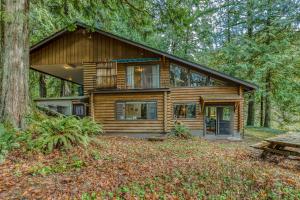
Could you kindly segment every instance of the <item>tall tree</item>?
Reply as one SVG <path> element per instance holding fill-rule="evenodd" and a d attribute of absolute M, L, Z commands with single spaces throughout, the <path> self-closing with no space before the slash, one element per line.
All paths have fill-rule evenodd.
<path fill-rule="evenodd" d="M 10 121 L 15 127 L 19 127 L 21 128 L 25 126 L 24 118 L 27 113 L 29 107 L 28 86 L 29 58 L 29 33 L 28 29 L 29 17 L 29 0 L 21 0 L 17 1 L 5 0 L 1 0 L 2 10 L 4 12 L 5 18 L 2 28 L 3 38 L 2 44 L 4 48 L 0 48 L 0 53 L 1 61 L 0 65 L 2 69 L 2 85 L 0 99 L 0 121 Z"/>

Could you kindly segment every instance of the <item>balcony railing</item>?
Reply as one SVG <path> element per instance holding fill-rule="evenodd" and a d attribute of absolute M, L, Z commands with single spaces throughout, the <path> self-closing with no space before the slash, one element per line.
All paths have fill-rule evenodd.
<path fill-rule="evenodd" d="M 99 89 L 108 89 L 117 88 L 117 75 L 112 75 L 108 76 L 95 76 L 94 79 L 94 88 Z"/>
<path fill-rule="evenodd" d="M 117 63 L 115 62 L 101 62 L 97 64 L 96 71 L 96 75 L 94 78 L 94 88 L 97 89 L 106 89 L 117 88 Z"/>

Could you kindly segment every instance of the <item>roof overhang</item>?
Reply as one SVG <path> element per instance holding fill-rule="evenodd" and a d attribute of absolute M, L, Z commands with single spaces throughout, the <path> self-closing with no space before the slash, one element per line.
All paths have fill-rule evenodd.
<path fill-rule="evenodd" d="M 244 90 L 249 91 L 253 90 L 258 89 L 257 85 L 237 78 L 215 70 L 203 65 L 183 59 L 179 57 L 170 54 L 153 48 L 133 41 L 127 39 L 105 31 L 101 30 L 100 29 L 91 27 L 83 23 L 79 22 L 75 22 L 74 25 L 78 27 L 86 29 L 91 30 L 98 33 L 115 39 L 134 46 L 141 48 L 160 55 L 170 59 L 190 66 L 195 68 L 222 78 L 241 85 L 243 86 Z M 30 48 L 30 53 L 55 38 L 63 34 L 68 31 L 69 31 L 67 27 L 49 37 L 34 45 Z"/>
<path fill-rule="evenodd" d="M 221 94 L 216 94 L 214 95 L 201 95 L 200 97 L 201 111 L 203 112 L 206 104 L 226 104 L 228 103 L 233 104 L 235 109 L 236 109 L 239 104 L 243 101 L 243 97 L 239 95 L 235 95 Z"/>
<path fill-rule="evenodd" d="M 67 81 L 72 82 L 76 84 L 83 85 L 83 70 L 81 66 L 79 64 L 78 66 L 65 64 L 59 64 L 57 65 L 32 65 L 31 68 L 32 69 L 39 72 L 58 78 Z"/>

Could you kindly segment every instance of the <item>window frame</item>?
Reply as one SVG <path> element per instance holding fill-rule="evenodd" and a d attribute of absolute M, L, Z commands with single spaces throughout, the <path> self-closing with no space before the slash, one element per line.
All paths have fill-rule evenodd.
<path fill-rule="evenodd" d="M 169 66 L 169 74 L 170 86 L 176 88 L 183 88 L 190 87 L 190 69 L 188 67 L 180 65 L 176 63 L 170 63 Z M 179 67 L 187 70 L 187 85 L 185 86 L 176 86 L 171 84 L 171 70 L 172 72 L 171 67 L 173 65 L 175 65 Z"/>
<path fill-rule="evenodd" d="M 170 87 L 173 88 L 192 88 L 209 87 L 224 87 L 229 86 L 228 82 L 225 82 L 219 79 L 212 77 L 214 76 L 208 75 L 206 74 L 191 68 L 184 65 L 181 65 L 174 62 L 170 62 L 169 67 L 169 73 Z M 187 83 L 189 84 L 186 86 L 176 86 L 171 83 L 171 67 L 172 65 L 176 65 L 182 68 L 183 68 L 187 69 L 188 79 Z M 206 84 L 203 86 L 191 86 L 191 74 L 194 73 L 206 76 Z M 215 85 L 211 84 L 211 80 L 215 80 L 221 82 L 219 83 L 223 83 L 223 85 Z"/>
<path fill-rule="evenodd" d="M 190 69 L 189 72 L 189 87 L 195 88 L 200 87 L 209 87 L 209 84 L 208 84 L 210 80 L 210 76 L 209 76 L 205 74 L 192 69 Z M 205 81 L 205 85 L 203 86 L 192 86 L 192 79 L 191 81 L 192 77 L 192 74 L 196 74 L 201 76 L 205 76 L 206 80 Z"/>
<path fill-rule="evenodd" d="M 173 108 L 173 119 L 176 120 L 176 119 L 183 120 L 193 120 L 197 119 L 197 113 L 198 103 L 193 101 L 191 102 L 174 102 L 172 108 L 173 106 L 172 110 Z M 190 118 L 192 117 L 187 118 L 189 117 L 181 118 L 183 117 L 178 118 L 180 117 L 175 117 L 175 116 L 174 110 L 175 112 L 175 106 L 178 105 L 185 105 L 183 106 L 192 105 L 190 104 L 195 105 L 195 117 Z"/>
<path fill-rule="evenodd" d="M 118 121 L 154 121 L 158 120 L 158 101 L 156 100 L 119 100 L 115 101 L 115 120 Z M 130 119 L 126 119 L 126 109 L 125 112 L 125 119 L 118 119 L 117 110 L 117 104 L 120 103 L 125 103 L 125 110 L 126 108 L 126 103 L 128 102 L 145 103 L 155 103 L 156 105 L 156 114 L 154 119 L 136 119 L 132 120 Z"/>
<path fill-rule="evenodd" d="M 128 85 L 128 67 L 140 67 L 138 66 L 142 67 L 146 66 L 150 67 L 154 65 L 158 66 L 158 87 L 156 88 L 160 88 L 161 86 L 161 64 L 159 63 L 141 63 L 143 64 L 137 63 L 131 63 L 133 64 L 129 64 L 125 65 L 125 85 L 126 89 L 157 89 L 153 87 L 147 88 L 142 88 L 144 87 L 138 88 L 129 88 Z"/>

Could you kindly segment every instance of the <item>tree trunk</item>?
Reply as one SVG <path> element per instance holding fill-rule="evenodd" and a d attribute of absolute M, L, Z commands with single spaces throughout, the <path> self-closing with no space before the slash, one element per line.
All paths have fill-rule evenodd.
<path fill-rule="evenodd" d="M 45 75 L 41 73 L 39 77 L 39 95 L 42 99 L 43 98 L 47 97 L 47 93 L 46 82 L 45 78 L 46 80 L 46 76 Z"/>
<path fill-rule="evenodd" d="M 254 92 L 250 94 L 248 103 L 247 122 L 247 126 L 254 126 L 255 122 L 255 97 Z M 247 34 L 249 39 L 252 39 L 253 33 L 253 0 L 248 0 L 247 3 Z M 254 70 L 252 66 L 248 73 L 249 77 L 253 77 L 254 73 Z M 252 56 L 249 60 L 249 63 L 253 64 L 253 61 Z"/>
<path fill-rule="evenodd" d="M 0 102 L 0 117 L 1 121 L 9 121 L 14 127 L 25 128 L 24 118 L 28 111 L 29 105 L 28 83 L 29 69 L 29 32 L 28 28 L 29 16 L 28 17 L 29 9 L 29 0 L 20 0 L 16 1 L 8 0 L 2 0 L 4 7 L 5 15 L 8 16 L 3 23 L 3 44 L 0 57 L 2 57 L 1 65 L 2 71 L 2 84 Z"/>
<path fill-rule="evenodd" d="M 271 73 L 270 69 L 267 73 L 266 78 L 266 87 L 265 104 L 265 112 L 264 127 L 266 127 L 270 128 L 271 126 L 271 93 L 270 95 L 271 91 Z"/>
<path fill-rule="evenodd" d="M 260 107 L 260 126 L 263 127 L 264 123 L 264 97 L 262 92 L 261 96 Z"/>
<path fill-rule="evenodd" d="M 251 93 L 249 98 L 248 105 L 247 120 L 247 126 L 254 126 L 255 111 L 254 107 L 255 108 L 254 94 L 252 93 Z"/>
<path fill-rule="evenodd" d="M 264 127 L 266 127 L 270 128 L 271 124 L 271 84 L 272 78 L 271 69 L 269 68 L 267 68 L 266 73 L 266 80 L 265 78 L 266 83 L 266 87 L 265 104 L 265 112 Z M 266 22 L 267 30 L 267 37 L 266 44 L 269 46 L 271 43 L 271 4 L 271 0 L 268 0 L 268 10 L 267 8 L 268 17 Z"/>
<path fill-rule="evenodd" d="M 227 7 L 226 8 L 226 24 L 227 22 L 226 27 L 226 38 L 228 43 L 232 42 L 231 41 L 231 5 L 229 0 L 226 0 Z"/>

